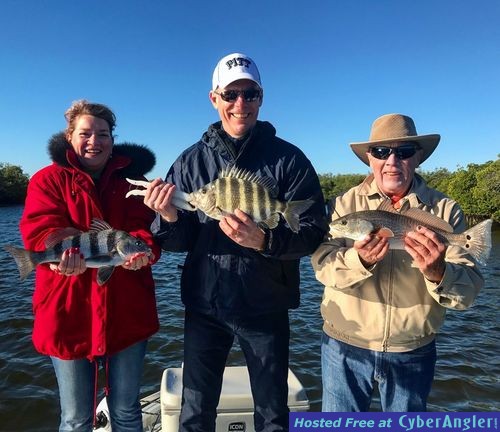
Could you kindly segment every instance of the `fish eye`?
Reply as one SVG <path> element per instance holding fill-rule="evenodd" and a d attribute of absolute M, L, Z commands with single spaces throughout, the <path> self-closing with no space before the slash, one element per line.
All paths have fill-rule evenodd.
<path fill-rule="evenodd" d="M 347 225 L 347 221 L 345 220 L 341 222 L 341 225 L 345 225 L 343 226 Z"/>
<path fill-rule="evenodd" d="M 138 246 L 142 246 L 142 244 L 143 244 L 141 240 L 136 240 L 135 245 Z"/>

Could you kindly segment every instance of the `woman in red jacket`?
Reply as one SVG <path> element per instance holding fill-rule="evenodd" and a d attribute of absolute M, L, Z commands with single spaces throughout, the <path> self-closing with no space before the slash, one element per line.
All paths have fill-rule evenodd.
<path fill-rule="evenodd" d="M 145 241 L 152 250 L 152 255 L 137 254 L 122 265 L 115 268 L 110 278 L 100 286 L 96 281 L 96 269 L 87 268 L 84 258 L 76 248 L 65 249 L 60 264 L 42 264 L 37 266 L 33 302 L 34 319 L 33 344 L 39 352 L 51 357 L 58 381 L 61 407 L 60 431 L 91 431 L 95 411 L 99 362 L 104 365 L 108 395 L 108 403 L 113 431 L 142 431 L 142 419 L 139 401 L 140 384 L 147 339 L 159 329 L 151 264 L 159 258 L 160 250 L 154 243 L 150 229 L 155 214 L 136 198 L 125 198 L 130 187 L 125 177 L 144 179 L 144 174 L 151 170 L 155 163 L 155 155 L 144 147 L 132 144 L 114 145 L 113 132 L 116 120 L 113 112 L 104 105 L 83 101 L 76 101 L 66 112 L 67 127 L 64 133 L 54 134 L 49 143 L 49 150 L 53 163 L 37 172 L 30 181 L 25 207 L 20 226 L 26 249 L 39 251 L 46 250 L 46 241 L 62 232 L 66 235 L 89 231 L 92 220 L 97 218 L 105 221 L 115 229 L 122 230 Z"/>

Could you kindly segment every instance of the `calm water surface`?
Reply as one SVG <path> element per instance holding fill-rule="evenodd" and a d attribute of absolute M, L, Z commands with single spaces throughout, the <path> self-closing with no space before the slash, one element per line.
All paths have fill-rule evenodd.
<path fill-rule="evenodd" d="M 449 311 L 446 322 L 438 339 L 438 360 L 435 380 L 429 401 L 429 411 L 500 411 L 499 318 L 498 314 L 500 287 L 500 232 L 495 230 L 493 251 L 485 271 L 486 284 L 473 307 L 465 311 Z M 33 275 L 21 282 L 13 259 L 0 248 L 0 431 L 44 432 L 57 430 L 59 413 L 56 381 L 49 359 L 36 353 L 31 344 Z M 180 272 L 177 267 L 183 260 L 183 255 L 165 253 L 154 269 L 161 329 L 150 341 L 145 371 L 143 391 L 145 395 L 158 391 L 162 372 L 166 367 L 179 367 L 182 360 L 182 333 L 183 311 L 179 293 Z M 308 258 L 302 261 L 302 303 L 299 309 L 291 312 L 291 367 L 306 389 L 312 411 L 319 411 L 321 406 L 320 340 L 322 322 L 319 311 L 323 287 L 315 280 Z M 22 207 L 0 208 L 0 245 L 8 243 L 21 244 L 18 225 Z M 230 365 L 243 365 L 245 360 L 236 345 L 229 358 Z M 381 410 L 377 398 L 372 406 L 373 410 Z"/>

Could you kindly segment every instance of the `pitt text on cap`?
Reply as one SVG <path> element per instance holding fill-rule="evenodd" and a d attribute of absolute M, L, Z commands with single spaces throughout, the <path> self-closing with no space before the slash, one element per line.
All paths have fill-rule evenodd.
<path fill-rule="evenodd" d="M 248 68 L 249 68 L 252 63 L 248 58 L 238 57 L 236 57 L 229 60 L 225 63 L 227 66 L 229 71 L 232 67 L 237 66 L 242 66 Z"/>

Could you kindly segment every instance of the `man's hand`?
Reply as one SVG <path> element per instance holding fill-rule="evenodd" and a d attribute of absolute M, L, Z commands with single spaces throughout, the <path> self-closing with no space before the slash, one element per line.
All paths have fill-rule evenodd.
<path fill-rule="evenodd" d="M 175 185 L 165 182 L 158 178 L 149 183 L 146 189 L 146 193 L 144 199 L 144 204 L 156 212 L 158 212 L 163 219 L 168 222 L 174 222 L 178 220 L 177 209 L 171 203 L 176 187 Z"/>
<path fill-rule="evenodd" d="M 444 274 L 446 265 L 445 260 L 446 245 L 442 243 L 436 233 L 422 226 L 418 226 L 417 231 L 412 231 L 407 234 L 404 239 L 405 245 L 405 249 L 412 257 L 423 275 L 431 282 L 438 283 L 441 281 Z"/>
<path fill-rule="evenodd" d="M 235 242 L 241 246 L 254 249 L 260 251 L 264 250 L 265 233 L 247 214 L 237 208 L 233 215 L 227 215 L 220 220 L 219 225 L 222 231 Z"/>
<path fill-rule="evenodd" d="M 389 243 L 386 237 L 379 237 L 375 235 L 368 235 L 365 239 L 354 242 L 353 247 L 357 251 L 361 261 L 366 268 L 370 267 L 383 259 L 388 252 L 389 248 Z"/>

